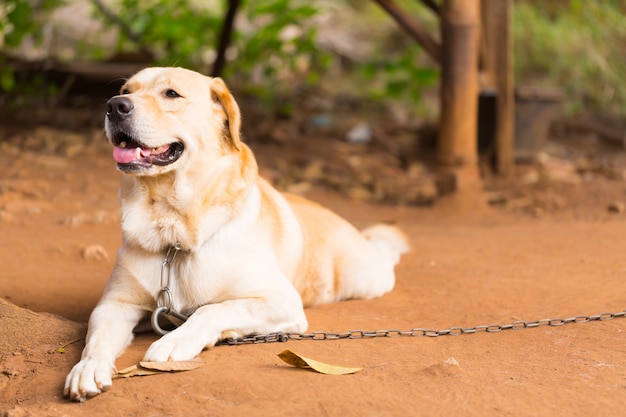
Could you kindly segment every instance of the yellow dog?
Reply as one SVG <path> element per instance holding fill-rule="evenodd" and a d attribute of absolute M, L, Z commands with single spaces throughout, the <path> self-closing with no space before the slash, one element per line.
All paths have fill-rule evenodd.
<path fill-rule="evenodd" d="M 134 327 L 147 314 L 158 309 L 188 319 L 179 327 L 154 342 L 145 354 L 147 361 L 172 361 L 189 360 L 222 339 L 274 332 L 303 332 L 308 327 L 303 307 L 348 299 L 377 297 L 393 289 L 395 280 L 394 267 L 408 247 L 404 235 L 393 226 L 377 225 L 360 232 L 334 213 L 303 198 L 280 193 L 259 176 L 254 154 L 240 139 L 240 110 L 223 81 L 180 68 L 146 68 L 127 80 L 119 95 L 108 100 L 105 128 L 118 169 L 124 173 L 120 193 L 123 239 L 112 274 L 102 297 L 90 318 L 86 344 L 80 361 L 67 376 L 64 393 L 73 400 L 82 401 L 111 387 L 115 359 L 131 341 Z"/>

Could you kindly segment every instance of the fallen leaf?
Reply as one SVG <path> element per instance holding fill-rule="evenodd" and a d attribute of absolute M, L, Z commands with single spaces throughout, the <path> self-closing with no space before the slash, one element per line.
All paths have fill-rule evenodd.
<path fill-rule="evenodd" d="M 165 372 L 172 371 L 183 371 L 192 370 L 204 365 L 204 361 L 200 358 L 195 358 L 188 361 L 177 361 L 155 362 L 151 362 L 143 361 L 139 362 L 140 366 L 147 369 L 156 370 Z"/>
<path fill-rule="evenodd" d="M 204 365 L 204 360 L 198 358 L 187 361 L 148 362 L 143 361 L 124 369 L 120 370 L 112 377 L 113 379 L 134 377 L 135 376 L 145 376 L 168 372 L 174 372 L 192 370 Z"/>
<path fill-rule="evenodd" d="M 299 368 L 308 369 L 312 369 L 320 373 L 330 375 L 342 375 L 355 373 L 363 369 L 361 368 L 356 368 L 346 367 L 328 364 L 301 356 L 289 350 L 286 350 L 277 355 L 285 362 Z"/>
<path fill-rule="evenodd" d="M 158 374 L 163 372 L 159 371 L 153 370 L 141 367 L 137 364 L 121 370 L 112 376 L 112 379 L 127 378 L 137 376 L 144 376 Z"/>

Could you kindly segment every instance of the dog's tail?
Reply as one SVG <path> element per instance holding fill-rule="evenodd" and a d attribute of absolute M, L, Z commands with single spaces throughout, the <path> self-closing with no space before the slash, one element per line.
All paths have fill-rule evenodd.
<path fill-rule="evenodd" d="M 407 253 L 410 249 L 407 237 L 400 229 L 392 225 L 384 224 L 376 224 L 361 231 L 363 236 L 372 243 L 389 252 L 394 265 L 398 263 L 401 255 Z"/>

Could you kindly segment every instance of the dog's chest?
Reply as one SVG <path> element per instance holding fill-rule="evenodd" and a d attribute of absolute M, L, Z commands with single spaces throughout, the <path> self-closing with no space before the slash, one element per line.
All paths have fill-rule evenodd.
<path fill-rule="evenodd" d="M 181 214 L 170 206 L 162 202 L 152 202 L 148 205 L 130 201 L 123 208 L 122 228 L 126 238 L 134 241 L 140 246 L 149 251 L 158 251 L 165 247 L 178 243 L 185 247 L 195 247 L 197 243 L 197 228 Z"/>
<path fill-rule="evenodd" d="M 216 207 L 202 211 L 189 208 L 183 210 L 166 202 L 156 201 L 146 204 L 131 201 L 126 204 L 123 210 L 122 228 L 126 238 L 130 239 L 143 248 L 150 251 L 158 251 L 166 247 L 178 243 L 184 248 L 193 249 L 199 247 L 228 220 L 228 212 L 227 208 Z"/>

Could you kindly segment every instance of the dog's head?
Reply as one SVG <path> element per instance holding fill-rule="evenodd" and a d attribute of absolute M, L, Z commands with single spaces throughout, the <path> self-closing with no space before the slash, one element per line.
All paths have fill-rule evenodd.
<path fill-rule="evenodd" d="M 195 155 L 220 155 L 239 151 L 242 146 L 240 136 L 240 110 L 222 79 L 208 77 L 189 70 L 165 67 L 145 69 L 132 76 L 122 87 L 119 95 L 113 97 L 108 101 L 105 122 L 106 135 L 114 147 L 113 156 L 120 170 L 129 174 L 153 176 L 173 170 Z"/>

